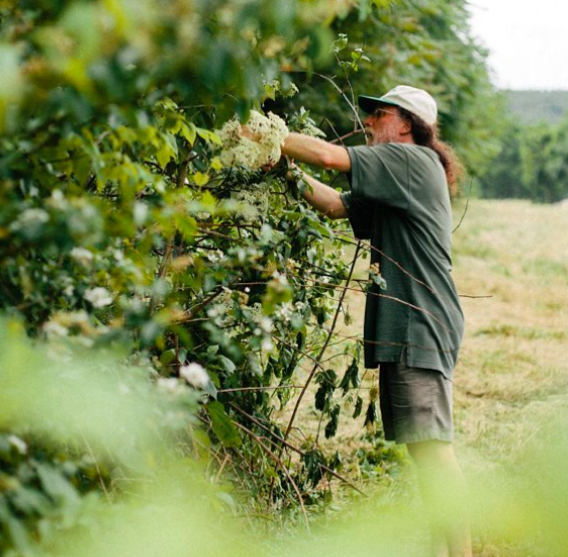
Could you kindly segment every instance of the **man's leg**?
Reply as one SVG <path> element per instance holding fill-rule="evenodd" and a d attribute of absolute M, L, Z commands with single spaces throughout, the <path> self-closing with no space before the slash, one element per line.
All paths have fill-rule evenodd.
<path fill-rule="evenodd" d="M 471 541 L 469 525 L 466 509 L 466 492 L 464 480 L 451 443 L 440 441 L 424 441 L 407 444 L 408 450 L 416 466 L 422 494 L 432 526 L 433 556 L 438 557 L 471 557 Z"/>

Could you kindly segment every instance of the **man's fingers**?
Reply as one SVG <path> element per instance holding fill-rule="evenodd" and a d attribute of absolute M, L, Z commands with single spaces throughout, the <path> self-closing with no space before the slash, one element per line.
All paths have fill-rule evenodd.
<path fill-rule="evenodd" d="M 241 137 L 242 136 L 251 140 L 257 142 L 262 138 L 261 134 L 253 132 L 248 126 L 244 125 L 242 125 L 240 129 L 241 133 Z"/>

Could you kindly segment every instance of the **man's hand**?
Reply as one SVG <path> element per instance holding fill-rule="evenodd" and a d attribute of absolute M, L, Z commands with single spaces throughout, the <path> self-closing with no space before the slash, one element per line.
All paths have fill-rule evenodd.
<path fill-rule="evenodd" d="M 251 130 L 247 125 L 242 125 L 240 129 L 241 135 L 241 136 L 251 140 L 255 142 L 259 142 L 261 140 L 262 136 L 260 133 L 256 133 Z"/>

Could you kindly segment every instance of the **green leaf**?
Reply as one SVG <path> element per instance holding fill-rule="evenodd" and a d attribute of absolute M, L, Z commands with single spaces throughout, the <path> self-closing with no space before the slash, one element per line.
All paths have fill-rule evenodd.
<path fill-rule="evenodd" d="M 42 464 L 37 464 L 37 470 L 38 476 L 46 493 L 56 502 L 61 505 L 76 505 L 79 501 L 79 495 L 72 485 L 62 473 L 48 465 Z"/>
<path fill-rule="evenodd" d="M 200 186 L 204 186 L 209 182 L 210 178 L 208 174 L 200 172 L 196 172 L 192 177 L 193 180 L 196 185 Z"/>
<path fill-rule="evenodd" d="M 216 144 L 222 147 L 222 142 L 218 135 L 214 132 L 202 128 L 196 127 L 196 131 L 199 136 L 207 142 Z"/>
<path fill-rule="evenodd" d="M 236 367 L 233 361 L 226 357 L 221 355 L 219 358 L 220 361 L 222 366 L 228 374 L 233 374 L 236 369 Z"/>
<path fill-rule="evenodd" d="M 192 145 L 195 143 L 197 136 L 196 126 L 190 122 L 188 123 L 182 122 L 181 127 L 181 133 L 184 138 Z"/>
<path fill-rule="evenodd" d="M 363 400 L 361 396 L 357 396 L 357 400 L 356 402 L 354 411 L 353 416 L 354 419 L 360 416 L 362 411 L 363 404 Z"/>
<path fill-rule="evenodd" d="M 223 405 L 223 404 L 217 401 L 209 402 L 205 407 L 210 417 L 214 433 L 225 447 L 239 447 L 241 444 L 241 439 L 236 428 L 231 419 L 227 414 Z"/>

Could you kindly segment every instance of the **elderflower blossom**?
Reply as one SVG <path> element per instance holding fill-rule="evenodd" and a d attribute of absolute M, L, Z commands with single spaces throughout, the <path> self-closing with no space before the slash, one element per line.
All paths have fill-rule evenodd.
<path fill-rule="evenodd" d="M 10 229 L 14 231 L 25 230 L 34 230 L 49 221 L 49 215 L 45 210 L 37 208 L 30 208 L 25 210 L 21 213 L 16 221 L 11 224 Z"/>
<path fill-rule="evenodd" d="M 28 450 L 28 446 L 26 442 L 19 437 L 13 434 L 8 436 L 8 440 L 11 445 L 16 448 L 17 451 L 22 455 L 23 455 L 27 454 Z"/>
<path fill-rule="evenodd" d="M 183 393 L 184 389 L 188 389 L 176 378 L 172 377 L 170 378 L 158 378 L 157 383 L 158 388 L 163 392 L 173 395 L 177 395 Z"/>
<path fill-rule="evenodd" d="M 70 256 L 76 261 L 87 268 L 93 260 L 93 254 L 88 250 L 84 248 L 80 247 L 75 247 L 70 251 Z"/>
<path fill-rule="evenodd" d="M 205 368 L 199 364 L 194 362 L 187 365 L 182 366 L 180 369 L 180 376 L 184 378 L 190 385 L 197 389 L 204 389 L 208 385 L 210 380 Z"/>
<path fill-rule="evenodd" d="M 61 337 L 66 337 L 69 331 L 66 327 L 55 321 L 47 321 L 43 326 L 43 331 L 47 336 L 47 337 L 51 339 Z"/>
<path fill-rule="evenodd" d="M 259 136 L 259 140 L 255 141 L 242 135 L 240 122 L 235 118 L 227 122 L 218 132 L 223 145 L 223 151 L 221 155 L 221 161 L 226 166 L 233 166 L 238 165 L 255 169 L 270 163 L 275 163 L 281 158 L 281 148 L 289 132 L 284 120 L 270 112 L 267 117 L 256 111 L 251 111 L 247 126 L 251 133 Z"/>
<path fill-rule="evenodd" d="M 274 313 L 275 316 L 285 322 L 289 322 L 294 312 L 294 305 L 290 302 L 284 302 L 280 306 Z"/>
<path fill-rule="evenodd" d="M 270 213 L 271 208 L 270 203 L 269 187 L 264 183 L 260 183 L 255 187 L 254 191 L 248 190 L 242 190 L 235 195 L 236 200 L 247 205 L 251 209 L 247 212 L 242 213 L 246 222 L 254 222 L 259 216 L 266 219 Z"/>
<path fill-rule="evenodd" d="M 107 289 L 102 287 L 96 287 L 85 291 L 84 298 L 94 306 L 92 307 L 99 308 L 104 307 L 110 305 L 113 301 L 112 297 Z"/>
<path fill-rule="evenodd" d="M 269 338 L 264 338 L 261 344 L 261 351 L 266 353 L 267 352 L 272 352 L 274 349 L 274 345 L 273 341 Z"/>

